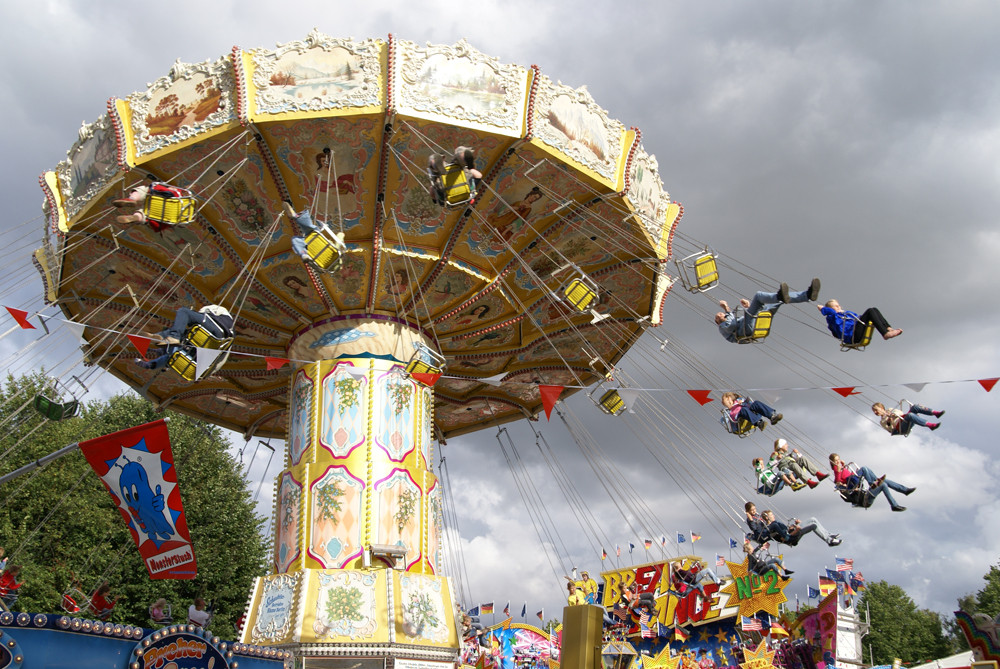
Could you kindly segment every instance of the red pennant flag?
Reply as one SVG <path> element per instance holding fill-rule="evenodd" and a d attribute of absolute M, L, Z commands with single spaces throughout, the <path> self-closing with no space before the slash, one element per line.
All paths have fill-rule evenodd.
<path fill-rule="evenodd" d="M 845 398 L 854 394 L 860 394 L 860 391 L 856 391 L 854 387 L 840 387 L 838 388 L 832 388 L 833 391 Z"/>
<path fill-rule="evenodd" d="M 145 357 L 151 342 L 151 338 L 135 335 L 127 335 L 128 338 L 143 357 Z"/>
<path fill-rule="evenodd" d="M 990 392 L 994 386 L 1000 378 L 993 378 L 991 379 L 982 379 L 978 381 L 982 387 L 987 391 L 985 392 Z"/>
<path fill-rule="evenodd" d="M 550 419 L 551 411 L 564 388 L 563 386 L 545 385 L 539 385 L 539 390 L 547 419 Z"/>
<path fill-rule="evenodd" d="M 411 372 L 410 377 L 422 384 L 428 387 L 433 387 L 436 382 L 442 375 L 442 373 L 429 373 Z"/>
<path fill-rule="evenodd" d="M 702 406 L 703 406 L 714 401 L 709 395 L 711 391 L 709 390 L 687 390 L 687 393 Z"/>
<path fill-rule="evenodd" d="M 36 329 L 27 319 L 28 312 L 26 311 L 9 307 L 5 307 L 10 314 L 21 328 L 22 329 Z"/>
<path fill-rule="evenodd" d="M 266 369 L 269 370 L 278 369 L 291 361 L 289 359 L 274 357 L 265 357 L 266 365 Z"/>
<path fill-rule="evenodd" d="M 182 504 L 166 422 L 159 420 L 79 443 L 80 450 L 111 495 L 135 542 L 152 579 L 194 579 L 197 573 L 195 557 Z"/>

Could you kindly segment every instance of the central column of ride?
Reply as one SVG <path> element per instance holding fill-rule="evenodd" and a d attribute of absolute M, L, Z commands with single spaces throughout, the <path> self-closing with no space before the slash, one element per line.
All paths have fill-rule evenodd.
<path fill-rule="evenodd" d="M 401 667 L 409 660 L 452 662 L 457 655 L 458 642 L 448 581 L 440 575 L 442 511 L 441 493 L 431 468 L 433 391 L 405 373 L 409 359 L 434 343 L 416 328 L 397 318 L 367 315 L 335 317 L 312 325 L 290 342 L 289 357 L 294 360 L 316 360 L 295 369 L 290 385 L 285 467 L 275 483 L 272 574 L 258 580 L 250 600 L 242 640 L 246 643 L 291 647 L 307 666 L 353 666 L 360 657 L 394 658 Z"/>

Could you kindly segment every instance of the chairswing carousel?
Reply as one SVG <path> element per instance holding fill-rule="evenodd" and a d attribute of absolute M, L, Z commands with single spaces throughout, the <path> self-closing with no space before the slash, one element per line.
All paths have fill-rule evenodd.
<path fill-rule="evenodd" d="M 268 49 L 241 49 L 204 64 L 176 64 L 146 90 L 109 102 L 106 115 L 83 127 L 65 162 L 42 177 L 49 234 L 37 255 L 49 302 L 58 304 L 66 318 L 83 325 L 87 362 L 105 368 L 155 403 L 251 436 L 286 438 L 286 467 L 276 479 L 273 573 L 258 581 L 249 604 L 243 642 L 292 648 L 305 657 L 357 654 L 360 643 L 386 656 L 451 661 L 458 646 L 449 587 L 442 574 L 441 490 L 431 468 L 435 441 L 540 414 L 543 386 L 558 386 L 566 395 L 599 383 L 595 407 L 613 416 L 626 411 L 625 391 L 613 367 L 648 327 L 658 325 L 672 281 L 664 270 L 680 208 L 662 189 L 655 158 L 640 145 L 640 133 L 608 117 L 586 91 L 553 82 L 537 68 L 504 64 L 466 44 L 422 46 L 398 39 L 349 41 L 313 32 L 303 40 Z M 218 344 L 189 336 L 173 355 L 187 358 L 157 370 L 136 366 L 134 342 L 168 326 L 178 308 L 223 305 L 235 318 L 235 337 Z M 429 175 L 427 165 L 462 146 L 465 163 Z M 308 213 L 315 230 L 291 221 L 287 209 Z M 304 255 L 291 250 L 296 234 L 304 237 Z"/>

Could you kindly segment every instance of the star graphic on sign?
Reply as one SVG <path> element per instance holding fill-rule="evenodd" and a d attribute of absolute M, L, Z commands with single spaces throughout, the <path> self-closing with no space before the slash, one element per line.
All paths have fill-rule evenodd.
<path fill-rule="evenodd" d="M 642 665 L 643 669 L 678 669 L 682 657 L 679 653 L 676 657 L 670 657 L 670 644 L 666 643 L 660 653 L 654 657 L 646 656 L 642 656 Z"/>
<path fill-rule="evenodd" d="M 762 669 L 768 667 L 773 667 L 773 658 L 776 652 L 768 649 L 765 641 L 762 639 L 756 650 L 749 650 L 745 648 L 743 650 L 745 661 L 739 665 L 744 669 Z"/>
<path fill-rule="evenodd" d="M 729 596 L 724 607 L 739 606 L 738 616 L 753 617 L 758 611 L 764 611 L 775 617 L 779 615 L 778 610 L 779 604 L 789 601 L 783 591 L 791 580 L 780 578 L 776 572 L 772 571 L 762 576 L 749 572 L 747 558 L 741 563 L 726 561 L 726 565 L 734 580 L 718 591 Z M 750 596 L 745 596 L 748 590 L 752 592 Z"/>
<path fill-rule="evenodd" d="M 699 641 L 704 642 L 709 642 L 709 631 L 707 628 L 703 628 L 703 629 L 699 631 Z"/>
<path fill-rule="evenodd" d="M 714 635 L 720 644 L 728 642 L 728 632 L 724 629 L 720 629 L 718 633 Z"/>

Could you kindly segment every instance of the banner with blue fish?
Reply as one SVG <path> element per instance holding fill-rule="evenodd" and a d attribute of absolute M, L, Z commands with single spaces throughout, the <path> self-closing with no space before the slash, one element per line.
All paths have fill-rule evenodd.
<path fill-rule="evenodd" d="M 163 419 L 79 443 L 80 449 L 115 501 L 145 562 L 151 579 L 194 579 L 197 573 L 195 556 L 184 514 L 166 423 Z"/>

